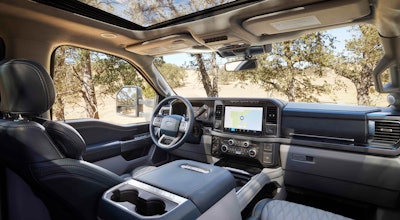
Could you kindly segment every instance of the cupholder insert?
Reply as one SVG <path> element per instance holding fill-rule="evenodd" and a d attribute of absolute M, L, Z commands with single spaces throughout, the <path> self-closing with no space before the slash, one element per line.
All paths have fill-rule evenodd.
<path fill-rule="evenodd" d="M 132 204 L 136 207 L 135 209 L 137 213 L 144 216 L 148 216 L 161 215 L 165 213 L 166 212 L 165 207 L 166 209 L 165 202 L 160 199 L 144 199 L 140 197 L 139 198 L 139 194 L 137 190 L 130 189 L 128 190 L 115 190 L 111 196 L 110 200 L 117 202 L 128 202 Z"/>
<path fill-rule="evenodd" d="M 112 195 L 111 198 L 112 201 L 119 202 L 129 202 L 133 204 L 137 204 L 138 202 L 138 192 L 139 191 L 131 189 L 133 190 L 122 190 L 124 191 L 119 190 L 115 190 Z"/>
<path fill-rule="evenodd" d="M 165 204 L 162 200 L 158 199 L 152 199 L 146 200 L 139 197 L 138 202 L 138 203 L 136 206 L 136 212 L 144 216 L 148 216 L 161 215 L 165 213 L 166 212 L 165 208 Z"/>

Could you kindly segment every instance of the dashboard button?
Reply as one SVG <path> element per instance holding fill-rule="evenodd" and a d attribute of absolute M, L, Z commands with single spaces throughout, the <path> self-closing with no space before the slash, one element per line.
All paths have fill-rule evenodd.
<path fill-rule="evenodd" d="M 272 153 L 264 152 L 263 153 L 263 163 L 270 164 L 272 163 Z"/>
<path fill-rule="evenodd" d="M 221 151 L 225 153 L 226 152 L 228 151 L 228 147 L 226 145 L 222 145 L 221 147 Z"/>
<path fill-rule="evenodd" d="M 264 151 L 272 152 L 273 148 L 273 145 L 271 144 L 264 144 Z"/>

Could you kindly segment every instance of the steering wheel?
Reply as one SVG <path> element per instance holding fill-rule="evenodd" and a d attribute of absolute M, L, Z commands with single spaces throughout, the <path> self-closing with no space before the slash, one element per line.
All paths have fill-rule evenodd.
<path fill-rule="evenodd" d="M 162 100 L 156 107 L 153 112 L 149 127 L 150 133 L 151 138 L 155 145 L 162 149 L 167 150 L 172 150 L 177 148 L 181 146 L 185 142 L 193 128 L 194 120 L 194 115 L 193 108 L 191 104 L 187 99 L 180 96 L 171 96 Z M 163 115 L 159 113 L 162 107 L 173 102 L 178 100 L 181 101 L 186 106 L 187 114 L 188 114 L 185 118 L 184 116 L 171 114 L 172 115 Z"/>

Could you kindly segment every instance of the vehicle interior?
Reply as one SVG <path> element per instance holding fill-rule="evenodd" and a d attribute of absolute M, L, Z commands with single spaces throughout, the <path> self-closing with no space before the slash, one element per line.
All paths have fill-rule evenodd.
<path fill-rule="evenodd" d="M 205 1 L 201 4 L 182 1 L 74 0 L 55 1 L 47 0 L 0 0 L 0 138 L 0 220 L 41 219 L 314 219 L 360 219 L 375 220 L 400 219 L 400 0 L 225 0 Z M 295 102 L 272 97 L 184 97 L 177 93 L 155 64 L 158 57 L 181 53 L 199 54 L 216 52 L 220 57 L 249 61 L 253 54 L 268 52 L 271 44 L 296 39 L 304 34 L 358 24 L 370 24 L 376 26 L 384 53 L 371 73 L 376 91 L 388 95 L 387 107 Z M 78 48 L 95 51 L 97 55 L 88 58 L 93 60 L 111 56 L 125 61 L 119 65 L 112 65 L 111 73 L 125 64 L 129 65 L 147 86 L 141 88 L 130 82 L 112 92 L 113 100 L 103 105 L 120 114 L 122 123 L 113 123 L 106 120 L 108 116 L 64 118 L 58 115 L 61 101 L 72 103 L 76 97 L 102 90 L 98 87 L 89 88 L 82 86 L 73 98 L 63 99 L 72 87 L 59 88 L 59 83 L 74 82 L 60 71 L 60 57 L 64 54 L 77 55 Z M 88 66 L 73 67 L 73 58 L 64 58 L 63 62 L 73 73 L 84 72 Z M 232 69 L 246 70 L 257 66 L 253 62 L 241 63 Z M 104 84 L 112 85 L 119 80 L 110 76 Z M 143 97 L 147 97 L 150 88 L 152 99 L 142 103 Z M 100 78 L 85 78 L 84 73 L 79 81 L 84 82 Z M 385 71 L 389 71 L 389 79 L 383 76 Z M 140 115 L 146 120 L 135 121 Z M 236 126 L 243 122 L 245 127 Z"/>

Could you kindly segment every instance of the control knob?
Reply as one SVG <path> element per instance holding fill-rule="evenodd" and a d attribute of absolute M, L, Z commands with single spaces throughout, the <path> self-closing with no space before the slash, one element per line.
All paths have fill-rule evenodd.
<path fill-rule="evenodd" d="M 226 152 L 228 151 L 228 147 L 226 145 L 222 145 L 221 147 L 221 151 L 225 153 Z"/>
<path fill-rule="evenodd" d="M 248 155 L 253 158 L 256 156 L 257 152 L 255 149 L 251 149 L 248 151 Z"/>
<path fill-rule="evenodd" d="M 242 146 L 246 148 L 250 146 L 250 143 L 248 141 L 245 141 L 245 143 L 244 141 L 242 145 L 244 145 Z"/>
<path fill-rule="evenodd" d="M 235 142 L 233 139 L 229 139 L 228 142 L 229 145 L 232 146 L 236 143 Z"/>

